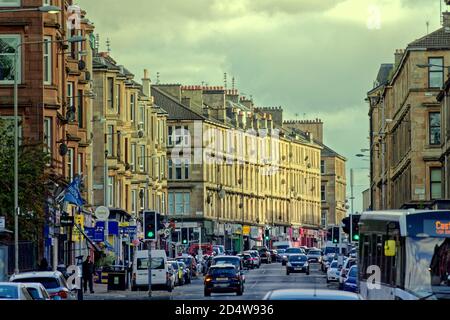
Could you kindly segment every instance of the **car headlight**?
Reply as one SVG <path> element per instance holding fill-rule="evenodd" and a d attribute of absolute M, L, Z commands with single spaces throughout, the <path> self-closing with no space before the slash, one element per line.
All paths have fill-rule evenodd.
<path fill-rule="evenodd" d="M 306 261 L 303 266 L 305 267 L 309 267 L 307 266 L 309 265 Z"/>
<path fill-rule="evenodd" d="M 287 265 L 289 267 L 293 266 L 291 264 L 291 263 L 288 262 Z"/>
<path fill-rule="evenodd" d="M 287 259 L 287 256 L 285 255 L 284 254 L 283 259 Z"/>

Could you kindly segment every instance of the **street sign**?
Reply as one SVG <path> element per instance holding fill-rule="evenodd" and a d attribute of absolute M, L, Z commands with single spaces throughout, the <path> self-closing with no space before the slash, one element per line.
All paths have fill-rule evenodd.
<path fill-rule="evenodd" d="M 5 224 L 5 218 L 6 217 L 2 216 L 0 218 L 0 229 L 5 229 L 6 225 Z"/>
<path fill-rule="evenodd" d="M 99 221 L 104 221 L 108 220 L 110 213 L 109 209 L 107 207 L 101 206 L 95 210 L 95 215 Z"/>
<path fill-rule="evenodd" d="M 171 233 L 171 229 L 165 229 L 164 231 L 164 235 L 167 237 L 169 237 Z"/>
<path fill-rule="evenodd" d="M 60 218 L 60 225 L 63 227 L 70 227 L 74 226 L 74 218 L 73 216 L 63 215 Z"/>

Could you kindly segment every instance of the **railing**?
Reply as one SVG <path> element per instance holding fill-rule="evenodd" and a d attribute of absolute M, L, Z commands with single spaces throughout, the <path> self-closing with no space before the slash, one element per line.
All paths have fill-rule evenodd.
<path fill-rule="evenodd" d="M 25 242 L 19 242 L 19 268 L 20 272 L 25 272 L 32 271 L 36 270 L 37 265 L 39 261 L 37 261 L 37 251 L 38 249 L 36 243 L 29 241 Z M 0 244 L 4 245 L 8 247 L 8 273 L 13 275 L 14 267 L 14 263 L 15 249 L 13 243 L 0 243 Z"/>

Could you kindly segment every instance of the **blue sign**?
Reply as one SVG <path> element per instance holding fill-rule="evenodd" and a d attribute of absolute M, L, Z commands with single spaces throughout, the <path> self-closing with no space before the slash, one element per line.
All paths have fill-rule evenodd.
<path fill-rule="evenodd" d="M 116 221 L 109 221 L 108 224 L 108 231 L 109 235 L 114 235 L 118 236 L 119 234 L 119 223 Z"/>
<path fill-rule="evenodd" d="M 84 230 L 85 233 L 88 238 L 93 239 L 94 237 L 95 232 L 95 228 L 85 227 Z"/>
<path fill-rule="evenodd" d="M 94 242 L 104 242 L 105 238 L 104 237 L 104 222 L 102 221 L 98 221 L 100 222 L 97 222 L 95 227 L 93 239 Z"/>
<path fill-rule="evenodd" d="M 120 230 L 121 228 L 121 233 L 127 234 L 131 237 L 132 237 L 137 234 L 137 227 L 135 226 L 129 226 L 127 227 L 121 227 Z"/>
<path fill-rule="evenodd" d="M 450 220 L 424 220 L 424 233 L 425 233 L 432 237 L 450 237 Z"/>

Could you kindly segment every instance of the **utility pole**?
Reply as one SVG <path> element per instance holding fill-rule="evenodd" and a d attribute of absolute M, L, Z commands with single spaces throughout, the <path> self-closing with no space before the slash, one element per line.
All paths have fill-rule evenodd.
<path fill-rule="evenodd" d="M 152 296 L 152 259 L 151 250 L 152 242 L 150 239 L 147 243 L 148 247 L 148 285 L 149 283 L 148 297 L 151 298 Z"/>

